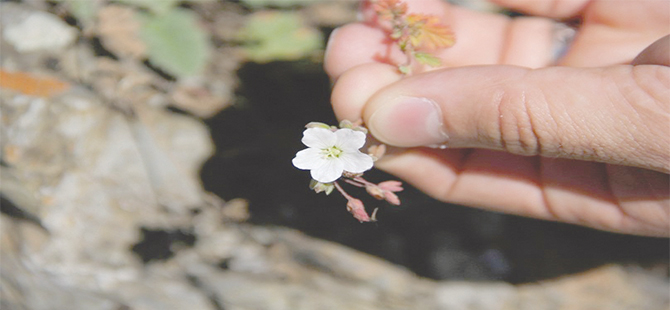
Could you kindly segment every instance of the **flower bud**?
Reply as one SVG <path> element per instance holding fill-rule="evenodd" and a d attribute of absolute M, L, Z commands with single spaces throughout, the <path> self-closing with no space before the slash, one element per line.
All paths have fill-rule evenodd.
<path fill-rule="evenodd" d="M 328 195 L 334 190 L 335 186 L 331 183 L 322 183 L 312 179 L 310 183 L 309 187 L 317 193 L 325 192 L 327 196 Z"/>
<path fill-rule="evenodd" d="M 355 218 L 361 222 L 367 222 L 372 221 L 366 212 L 362 201 L 358 199 L 354 198 L 349 198 L 348 201 L 347 205 L 347 209 Z"/>
<path fill-rule="evenodd" d="M 365 187 L 367 192 L 372 196 L 375 198 L 380 200 L 385 199 L 385 191 L 379 187 L 375 185 L 366 185 Z"/>
<path fill-rule="evenodd" d="M 398 181 L 390 180 L 391 181 L 386 181 L 382 182 L 377 185 L 380 188 L 385 191 L 396 192 L 403 191 L 402 182 Z"/>
<path fill-rule="evenodd" d="M 400 205 L 401 202 L 400 201 L 398 197 L 393 192 L 389 191 L 384 191 L 384 199 L 388 202 L 394 205 Z"/>
<path fill-rule="evenodd" d="M 359 177 L 363 175 L 363 173 L 354 173 L 346 171 L 343 171 L 342 177 L 343 176 L 347 178 L 353 179 L 354 178 Z"/>
<path fill-rule="evenodd" d="M 331 126 L 327 124 L 319 122 L 311 122 L 307 124 L 306 123 L 305 128 L 318 128 L 331 129 Z"/>
<path fill-rule="evenodd" d="M 368 129 L 360 125 L 361 121 L 356 122 L 356 124 L 355 124 L 348 120 L 343 120 L 339 123 L 339 127 L 341 128 L 345 128 L 350 129 L 357 131 L 360 131 L 366 134 L 368 133 Z"/>
<path fill-rule="evenodd" d="M 347 128 L 352 129 L 354 128 L 354 124 L 350 121 L 345 119 L 345 120 L 340 121 L 339 126 L 341 128 Z"/>

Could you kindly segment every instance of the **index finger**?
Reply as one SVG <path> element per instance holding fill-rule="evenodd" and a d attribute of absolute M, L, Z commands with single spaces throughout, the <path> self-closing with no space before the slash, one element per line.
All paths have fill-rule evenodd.
<path fill-rule="evenodd" d="M 450 66 L 483 65 L 488 64 L 510 64 L 534 68 L 548 65 L 552 62 L 551 53 L 553 23 L 550 19 L 529 17 L 512 19 L 504 15 L 474 11 L 451 5 L 446 2 L 435 0 L 425 0 L 421 1 L 407 1 L 410 12 L 426 13 L 439 17 L 443 23 L 449 26 L 456 35 L 456 44 L 452 47 L 433 53 L 443 60 L 443 65 Z M 406 57 L 388 38 L 388 34 L 376 24 L 365 7 L 363 13 L 367 21 L 343 26 L 331 34 L 324 63 L 326 71 L 334 81 L 344 72 L 358 65 L 376 62 L 394 64 L 405 63 Z"/>

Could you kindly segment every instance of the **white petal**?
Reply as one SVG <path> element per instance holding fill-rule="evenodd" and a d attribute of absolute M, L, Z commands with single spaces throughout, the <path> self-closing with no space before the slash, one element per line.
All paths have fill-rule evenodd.
<path fill-rule="evenodd" d="M 336 145 L 344 151 L 356 151 L 362 147 L 365 143 L 366 139 L 366 135 L 362 132 L 349 129 L 338 129 L 334 134 L 336 135 L 337 139 Z"/>
<path fill-rule="evenodd" d="M 307 128 L 303 133 L 302 143 L 309 147 L 320 149 L 322 149 L 334 146 L 337 140 L 335 133 L 327 129 L 321 128 Z"/>
<path fill-rule="evenodd" d="M 356 173 L 361 173 L 370 169 L 373 167 L 373 162 L 372 157 L 366 154 L 365 154 L 358 151 L 354 152 L 346 152 L 340 155 L 339 160 L 342 161 L 344 170 L 349 172 Z"/>
<path fill-rule="evenodd" d="M 292 161 L 293 165 L 298 169 L 307 170 L 313 169 L 323 165 L 325 160 L 322 155 L 320 149 L 308 148 L 298 152 Z"/>
<path fill-rule="evenodd" d="M 334 181 L 341 177 L 344 170 L 342 161 L 338 159 L 329 159 L 325 160 L 321 166 L 311 170 L 311 175 L 313 179 L 322 183 L 329 183 Z"/>

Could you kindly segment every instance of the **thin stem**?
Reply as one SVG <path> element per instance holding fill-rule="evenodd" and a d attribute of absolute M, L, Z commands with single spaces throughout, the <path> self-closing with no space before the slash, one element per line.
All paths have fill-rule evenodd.
<path fill-rule="evenodd" d="M 360 176 L 358 176 L 354 178 L 354 180 L 365 185 L 368 185 L 377 186 L 377 185 L 364 179 Z"/>
<path fill-rule="evenodd" d="M 405 47 L 401 50 L 405 53 L 406 59 L 405 63 L 401 65 L 405 67 L 409 70 L 411 70 L 411 67 L 413 59 L 414 53 L 414 49 L 410 42 L 405 42 Z M 410 75 L 409 71 L 408 70 L 408 75 Z"/>
<path fill-rule="evenodd" d="M 345 177 L 344 181 L 352 185 L 359 187 L 365 187 L 365 184 L 358 182 L 355 181 L 351 179 L 346 179 Z"/>
<path fill-rule="evenodd" d="M 398 66 L 400 68 L 407 68 L 401 71 L 403 75 L 407 75 L 411 74 L 411 66 L 413 58 L 414 53 L 414 49 L 409 41 L 409 31 L 407 23 L 404 18 L 403 14 L 394 14 L 391 21 L 392 28 L 394 33 L 398 33 L 399 37 L 394 39 L 395 42 L 401 50 L 405 55 L 406 59 L 405 63 Z"/>
<path fill-rule="evenodd" d="M 333 183 L 336 189 L 348 200 L 354 199 L 356 199 L 344 191 L 344 189 L 340 186 L 338 182 L 333 182 Z"/>

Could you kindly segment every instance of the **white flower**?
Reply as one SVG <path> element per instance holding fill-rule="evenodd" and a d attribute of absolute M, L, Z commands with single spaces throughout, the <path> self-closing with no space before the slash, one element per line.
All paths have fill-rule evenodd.
<path fill-rule="evenodd" d="M 299 169 L 305 170 L 309 170 L 313 179 L 322 183 L 329 183 L 334 181 L 341 177 L 344 171 L 355 173 L 361 173 L 372 168 L 373 164 L 372 157 L 359 151 L 360 148 L 365 144 L 366 136 L 363 132 L 346 129 L 339 129 L 334 132 L 328 129 L 318 128 L 309 128 L 304 131 L 302 141 L 308 148 L 298 152 L 292 161 L 293 165 Z"/>

